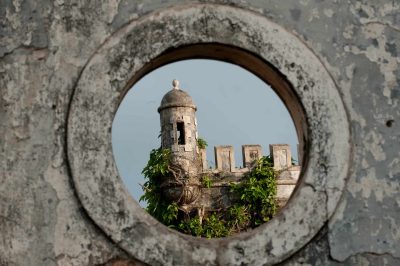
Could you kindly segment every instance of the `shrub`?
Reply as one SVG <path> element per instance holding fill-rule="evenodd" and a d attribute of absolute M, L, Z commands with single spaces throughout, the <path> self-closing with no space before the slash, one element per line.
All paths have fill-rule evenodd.
<path fill-rule="evenodd" d="M 198 138 L 197 141 L 197 145 L 199 148 L 200 149 L 204 149 L 208 146 L 207 142 L 203 139 L 202 138 Z"/>

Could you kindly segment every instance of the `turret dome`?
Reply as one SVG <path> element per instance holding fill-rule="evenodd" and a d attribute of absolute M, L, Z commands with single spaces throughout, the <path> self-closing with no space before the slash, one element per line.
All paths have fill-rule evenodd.
<path fill-rule="evenodd" d="M 179 82 L 176 80 L 173 81 L 173 86 L 174 86 L 172 90 L 165 94 L 158 109 L 158 113 L 159 112 L 164 109 L 174 107 L 187 107 L 192 108 L 196 110 L 197 109 L 192 99 L 188 93 L 184 91 L 179 89 Z"/>

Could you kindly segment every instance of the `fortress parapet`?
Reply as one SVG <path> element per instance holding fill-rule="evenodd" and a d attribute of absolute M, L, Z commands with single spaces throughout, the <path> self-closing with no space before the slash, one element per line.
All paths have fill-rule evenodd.
<path fill-rule="evenodd" d="M 242 172 L 241 168 L 236 167 L 234 150 L 233 146 L 227 145 L 222 146 L 214 146 L 215 160 L 216 170 L 227 172 L 235 172 L 240 171 Z M 273 159 L 274 169 L 278 171 L 287 170 L 295 166 L 292 161 L 291 149 L 290 145 L 286 144 L 269 144 L 270 152 L 270 157 Z M 243 168 L 249 168 L 252 164 L 263 156 L 262 148 L 261 145 L 242 145 L 242 150 Z M 201 157 L 203 171 L 210 170 L 207 163 L 206 150 L 204 149 L 200 149 L 200 159 Z"/>
<path fill-rule="evenodd" d="M 216 168 L 208 168 L 207 165 L 206 149 L 200 149 L 200 156 L 202 163 L 203 174 L 220 175 L 225 176 L 225 182 L 221 180 L 213 185 L 220 188 L 230 182 L 234 182 L 239 179 L 250 170 L 252 164 L 263 156 L 262 148 L 261 145 L 242 145 L 242 151 L 243 167 L 236 167 L 234 150 L 233 146 L 227 145 L 214 147 L 215 161 Z M 270 157 L 273 159 L 274 169 L 279 172 L 277 179 L 277 198 L 280 206 L 285 205 L 292 193 L 297 183 L 302 166 L 293 164 L 290 145 L 286 144 L 269 144 Z"/>

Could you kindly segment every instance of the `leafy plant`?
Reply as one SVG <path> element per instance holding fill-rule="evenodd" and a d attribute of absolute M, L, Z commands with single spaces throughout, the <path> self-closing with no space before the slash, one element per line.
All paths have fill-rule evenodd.
<path fill-rule="evenodd" d="M 142 174 L 150 180 L 148 181 L 164 176 L 165 176 L 169 173 L 168 167 L 170 163 L 170 157 L 171 153 L 169 149 L 165 149 L 159 148 L 157 149 L 153 149 L 150 153 L 150 158 L 147 164 L 144 169 L 143 168 Z"/>
<path fill-rule="evenodd" d="M 197 215 L 196 217 L 190 218 L 187 220 L 185 220 L 181 221 L 178 227 L 179 230 L 184 233 L 190 234 L 194 236 L 202 236 L 203 232 L 202 222 L 201 224 L 200 219 Z"/>
<path fill-rule="evenodd" d="M 167 177 L 170 172 L 169 170 L 170 158 L 171 153 L 169 149 L 164 149 L 160 148 L 158 149 L 153 149 L 150 153 L 150 158 L 142 173 L 147 180 L 143 186 L 144 194 L 140 199 L 140 201 L 146 201 L 148 205 L 146 209 L 151 215 L 161 222 L 172 227 L 174 225 L 178 217 L 178 204 L 169 201 L 161 196 L 162 194 L 160 189 L 160 185 L 164 178 Z"/>
<path fill-rule="evenodd" d="M 202 183 L 206 188 L 210 188 L 212 185 L 212 180 L 209 176 L 205 175 L 207 176 L 203 176 L 202 179 Z"/>
<path fill-rule="evenodd" d="M 273 167 L 272 161 L 270 157 L 263 157 L 258 160 L 256 164 L 246 177 L 240 184 L 231 184 L 231 191 L 239 196 L 238 205 L 247 206 L 250 217 L 250 227 L 255 227 L 262 223 L 270 220 L 276 212 L 277 208 L 276 196 L 277 192 L 276 177 L 276 173 Z"/>
<path fill-rule="evenodd" d="M 202 138 L 198 138 L 197 141 L 197 145 L 199 148 L 200 149 L 206 149 L 207 145 L 208 146 L 207 142 L 203 139 Z"/>
<path fill-rule="evenodd" d="M 223 237 L 228 236 L 230 231 L 227 225 L 225 220 L 221 217 L 214 213 L 205 219 L 205 220 L 203 224 L 202 235 L 208 238 L 219 237 Z"/>
<path fill-rule="evenodd" d="M 215 213 L 214 213 L 207 217 L 201 222 L 199 217 L 196 216 L 180 223 L 179 228 L 182 232 L 196 236 L 200 236 L 209 238 L 218 237 L 223 237 L 228 236 L 230 232 L 229 228 L 226 223 L 227 222 Z"/>
<path fill-rule="evenodd" d="M 249 212 L 248 211 L 248 206 L 241 205 L 239 204 L 235 204 L 235 205 L 229 208 L 228 211 L 228 220 L 231 233 L 238 232 L 239 232 L 249 227 L 250 219 L 251 221 L 251 216 Z"/>
<path fill-rule="evenodd" d="M 163 222 L 170 225 L 177 220 L 178 214 L 178 209 L 179 211 L 178 204 L 174 202 L 168 205 L 166 211 L 163 213 L 162 218 Z"/>

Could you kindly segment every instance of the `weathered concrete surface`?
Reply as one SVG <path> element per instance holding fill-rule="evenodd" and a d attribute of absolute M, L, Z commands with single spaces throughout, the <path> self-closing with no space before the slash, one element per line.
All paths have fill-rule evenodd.
<path fill-rule="evenodd" d="M 152 12 L 197 1 L 99 1 L 14 1 L 0 2 L 0 142 L 1 146 L 0 193 L 0 265 L 110 265 L 128 257 L 87 215 L 76 197 L 66 159 L 66 124 L 70 101 L 75 85 L 84 66 L 109 36 L 130 21 Z M 283 263 L 289 265 L 301 263 L 316 265 L 354 264 L 369 265 L 400 265 L 400 184 L 400 82 L 399 78 L 400 6 L 399 1 L 322 1 L 318 0 L 224 1 L 200 1 L 201 2 L 233 6 L 255 12 L 284 27 L 303 41 L 325 65 L 335 82 L 343 100 L 351 125 L 351 147 L 354 152 L 350 162 L 351 170 L 341 202 L 325 228 L 303 248 Z"/>
<path fill-rule="evenodd" d="M 147 263 L 157 265 L 190 265 L 219 264 L 239 265 L 246 264 L 257 265 L 277 263 L 288 257 L 306 244 L 317 233 L 334 211 L 345 184 L 350 156 L 349 139 L 349 125 L 343 104 L 334 82 L 318 58 L 297 38 L 278 25 L 261 16 L 242 9 L 219 5 L 201 4 L 176 7 L 162 10 L 131 22 L 110 37 L 88 61 L 77 82 L 71 102 L 68 119 L 67 144 L 68 160 L 75 189 L 84 209 L 97 225 L 116 243 L 131 255 Z M 111 138 L 112 120 L 120 100 L 131 84 L 129 80 L 138 78 L 147 66 L 158 66 L 164 57 L 170 60 L 186 51 L 191 55 L 208 56 L 207 51 L 220 59 L 241 63 L 247 68 L 257 71 L 271 83 L 279 79 L 275 71 L 244 50 L 257 54 L 260 58 L 273 64 L 293 87 L 285 87 L 283 78 L 274 87 L 288 105 L 289 112 L 296 118 L 303 119 L 303 123 L 294 122 L 301 127 L 300 134 L 309 156 L 300 182 L 289 203 L 273 220 L 251 232 L 243 233 L 228 239 L 216 239 L 212 241 L 191 238 L 168 230 L 143 212 L 142 208 L 132 200 L 121 181 L 112 155 Z M 258 65 L 257 70 L 251 67 Z"/>

